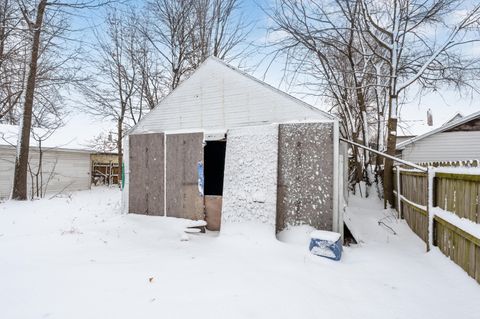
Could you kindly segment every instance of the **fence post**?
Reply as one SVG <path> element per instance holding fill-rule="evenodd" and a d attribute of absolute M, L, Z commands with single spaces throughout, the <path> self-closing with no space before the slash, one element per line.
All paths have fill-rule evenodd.
<path fill-rule="evenodd" d="M 396 179 L 397 197 L 397 206 L 398 218 L 401 219 L 402 219 L 403 216 L 402 215 L 401 196 L 401 177 L 400 168 L 398 165 L 396 168 Z"/>
<path fill-rule="evenodd" d="M 428 239 L 426 245 L 427 252 L 430 251 L 431 245 L 433 245 L 434 217 L 431 212 L 431 208 L 433 208 L 433 204 L 434 184 L 435 171 L 431 171 L 429 166 L 427 166 L 427 203 L 426 207 L 428 219 Z"/>

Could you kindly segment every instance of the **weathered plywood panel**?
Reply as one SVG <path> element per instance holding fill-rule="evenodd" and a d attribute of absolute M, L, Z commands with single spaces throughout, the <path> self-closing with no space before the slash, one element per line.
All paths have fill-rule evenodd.
<path fill-rule="evenodd" d="M 203 133 L 189 133 L 185 134 L 168 134 L 166 138 L 166 206 L 167 216 L 191 219 L 196 220 L 204 219 L 203 204 L 203 198 L 198 189 L 198 176 L 197 167 L 198 163 L 203 161 Z"/>
<path fill-rule="evenodd" d="M 130 135 L 129 146 L 129 212 L 134 213 L 152 215 L 164 215 L 164 134 L 160 133 L 150 134 Z"/>
<path fill-rule="evenodd" d="M 307 224 L 321 230 L 332 230 L 333 218 L 333 123 L 299 123 L 295 124 L 279 124 L 278 153 L 278 182 L 277 205 L 277 232 L 289 226 Z"/>
<path fill-rule="evenodd" d="M 164 169 L 165 171 L 164 162 L 164 143 L 165 141 L 163 132 L 160 134 L 148 134 L 147 138 L 145 158 L 147 171 L 145 177 L 147 198 L 147 209 L 149 215 L 158 215 L 162 216 L 165 214 L 164 195 Z"/>
<path fill-rule="evenodd" d="M 129 183 L 129 198 L 128 202 L 129 206 L 128 212 L 131 213 L 144 214 L 148 214 L 146 194 L 145 189 L 144 174 L 146 173 L 147 169 L 145 162 L 145 145 L 147 138 L 143 133 L 142 135 L 130 135 L 129 140 L 129 176 L 130 174 Z"/>

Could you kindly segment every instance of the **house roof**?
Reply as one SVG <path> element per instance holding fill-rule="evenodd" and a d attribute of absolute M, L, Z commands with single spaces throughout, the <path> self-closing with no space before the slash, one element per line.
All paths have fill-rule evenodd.
<path fill-rule="evenodd" d="M 65 151 L 76 152 L 86 152 L 90 153 L 94 151 L 79 142 L 76 136 L 69 135 L 64 132 L 54 132 L 50 135 L 46 130 L 39 128 L 33 128 L 30 138 L 30 147 L 34 148 L 38 148 L 38 140 L 33 136 L 41 136 L 46 140 L 42 140 L 42 149 L 47 150 Z M 18 139 L 19 127 L 18 125 L 0 124 L 0 147 L 8 147 L 9 148 L 16 147 Z"/>
<path fill-rule="evenodd" d="M 463 116 L 460 112 L 456 112 L 450 119 L 445 122 L 442 126 L 450 124 L 455 122 L 463 118 Z"/>
<path fill-rule="evenodd" d="M 480 111 L 479 111 L 463 117 L 459 118 L 457 113 L 455 116 L 443 125 L 439 127 L 424 134 L 415 137 L 401 143 L 397 144 L 397 150 L 403 150 L 406 146 L 428 137 L 434 134 L 440 133 L 446 131 L 475 119 L 480 117 Z"/>
<path fill-rule="evenodd" d="M 336 117 L 282 91 L 238 69 L 215 57 L 209 57 L 185 80 L 159 103 L 155 108 L 142 118 L 128 133 L 132 133 L 202 128 L 213 129 L 226 129 L 234 126 L 251 125 L 258 125 L 262 123 L 320 119 L 329 121 L 336 120 Z"/>

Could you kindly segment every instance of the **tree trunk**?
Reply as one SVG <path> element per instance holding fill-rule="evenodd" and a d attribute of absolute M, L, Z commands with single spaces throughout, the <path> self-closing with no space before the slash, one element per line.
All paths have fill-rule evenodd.
<path fill-rule="evenodd" d="M 384 168 L 384 204 L 386 209 L 388 207 L 388 203 L 393 204 L 393 160 L 386 158 Z M 389 155 L 395 156 L 396 148 L 396 141 L 397 137 L 396 133 L 397 127 L 397 118 L 391 116 L 388 120 L 388 128 L 387 149 L 386 153 Z"/>
<path fill-rule="evenodd" d="M 35 23 L 32 27 L 33 33 L 33 39 L 31 51 L 31 58 L 25 98 L 23 116 L 19 141 L 20 145 L 17 149 L 17 155 L 15 163 L 14 180 L 12 195 L 12 199 L 21 200 L 27 200 L 27 169 L 29 153 L 29 148 L 32 114 L 34 94 L 36 84 L 37 70 L 37 66 L 40 47 L 40 39 L 42 28 L 44 14 L 47 3 L 47 0 L 41 0 L 38 5 L 37 10 L 37 14 Z"/>

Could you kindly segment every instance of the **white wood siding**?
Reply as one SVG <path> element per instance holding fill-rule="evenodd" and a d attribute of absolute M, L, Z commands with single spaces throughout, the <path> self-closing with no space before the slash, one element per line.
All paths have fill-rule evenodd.
<path fill-rule="evenodd" d="M 188 79 L 168 96 L 152 111 L 144 117 L 131 133 L 160 132 L 169 130 L 198 129 L 212 130 L 217 129 L 228 129 L 237 127 L 289 121 L 322 120 L 332 120 L 329 116 L 304 103 L 274 89 L 265 84 L 229 67 L 220 61 L 210 58 Z"/>
<path fill-rule="evenodd" d="M 68 191 L 72 191 L 89 189 L 91 184 L 90 169 L 90 153 L 76 152 L 54 151 L 49 150 L 43 152 L 43 184 L 47 189 L 47 193 L 54 194 L 63 190 Z M 13 182 L 15 151 L 14 147 L 0 147 L 0 198 L 9 198 Z M 38 152 L 35 150 L 30 150 L 30 164 L 33 171 L 36 170 L 38 163 Z M 30 198 L 31 192 L 31 180 L 29 172 L 28 175 L 28 195 Z"/>
<path fill-rule="evenodd" d="M 465 160 L 480 159 L 480 131 L 472 131 L 470 132 L 447 132 L 437 133 L 411 144 L 407 145 L 402 152 L 402 158 L 409 161 L 418 163 L 420 162 L 443 161 L 450 161 Z"/>

